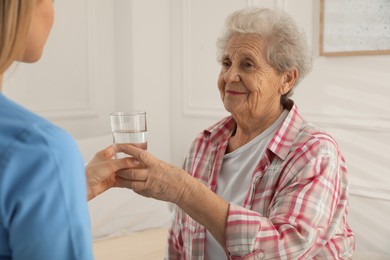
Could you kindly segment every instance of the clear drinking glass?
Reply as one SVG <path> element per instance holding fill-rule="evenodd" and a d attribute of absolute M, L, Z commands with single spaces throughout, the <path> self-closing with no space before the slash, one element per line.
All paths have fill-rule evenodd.
<path fill-rule="evenodd" d="M 113 142 L 114 146 L 117 144 L 130 144 L 136 146 L 145 150 L 147 149 L 147 127 L 146 112 L 142 111 L 138 112 L 115 112 L 110 114 L 111 127 L 113 136 Z M 126 157 L 129 155 L 122 153 L 117 153 L 115 157 L 116 159 Z"/>

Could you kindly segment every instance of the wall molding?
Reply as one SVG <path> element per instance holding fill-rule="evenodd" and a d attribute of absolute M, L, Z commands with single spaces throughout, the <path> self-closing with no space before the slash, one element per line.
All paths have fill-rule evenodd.
<path fill-rule="evenodd" d="M 223 107 L 219 108 L 218 106 L 208 106 L 206 107 L 193 104 L 191 97 L 192 80 L 191 73 L 192 69 L 191 62 L 192 59 L 191 52 L 191 0 L 184 0 L 182 3 L 182 12 L 181 17 L 183 24 L 181 32 L 182 38 L 181 37 L 182 47 L 182 69 L 183 67 L 182 79 L 183 93 L 182 91 L 183 99 L 182 97 L 183 114 L 187 117 L 215 118 L 219 118 L 222 116 L 226 116 L 226 112 Z M 220 102 L 219 105 L 223 105 Z"/>
<path fill-rule="evenodd" d="M 97 4 L 93 1 L 84 1 L 86 13 L 86 46 L 88 46 L 87 51 L 87 60 L 86 62 L 87 66 L 86 70 L 87 76 L 86 75 L 87 83 L 85 87 L 86 91 L 86 103 L 81 107 L 72 107 L 63 109 L 43 108 L 39 108 L 35 110 L 38 113 L 51 120 L 55 121 L 85 119 L 90 119 L 97 118 L 99 113 L 98 112 L 96 98 L 97 93 L 96 84 L 96 78 L 98 74 L 97 59 L 98 51 L 97 44 L 98 40 L 97 33 Z"/>
<path fill-rule="evenodd" d="M 88 110 L 93 110 L 95 115 L 99 114 L 97 111 L 96 92 L 96 88 L 97 84 L 96 79 L 98 74 L 98 52 L 99 54 L 97 43 L 99 39 L 98 38 L 97 29 L 98 31 L 97 24 L 98 19 L 97 10 L 97 6 L 96 1 L 86 1 L 87 9 L 87 37 L 88 55 L 87 59 L 88 73 L 87 81 L 88 79 L 87 90 L 88 94 L 89 102 Z M 92 114 L 91 117 L 95 117 Z"/>
<path fill-rule="evenodd" d="M 349 192 L 350 196 L 362 197 L 371 199 L 378 200 L 390 201 L 390 187 L 386 186 L 378 186 L 370 185 L 372 186 L 366 185 L 356 185 L 350 184 L 350 190 Z"/>
<path fill-rule="evenodd" d="M 287 0 L 273 0 L 273 8 L 276 9 L 281 9 L 285 11 L 287 11 Z M 263 6 L 264 4 L 264 0 L 247 0 L 247 6 Z"/>
<path fill-rule="evenodd" d="M 384 117 L 364 116 L 358 117 L 354 116 L 342 115 L 332 115 L 316 113 L 305 113 L 305 111 L 301 112 L 308 121 L 318 125 L 333 128 L 352 130 L 362 131 L 379 132 L 383 133 L 390 132 L 390 117 Z"/>
<path fill-rule="evenodd" d="M 357 117 L 345 115 L 331 115 L 316 113 L 307 113 L 303 112 L 304 117 L 307 121 L 322 127 L 351 130 L 360 131 L 367 131 L 381 133 L 390 133 L 390 118 L 378 118 L 367 116 Z M 209 119 L 216 119 L 224 117 L 229 114 L 224 108 L 220 108 L 204 106 L 204 107 L 193 105 L 190 101 L 188 96 L 187 98 L 187 102 L 184 107 L 184 115 L 189 117 L 193 117 Z M 188 87 L 188 85 L 184 83 L 184 88 Z M 221 101 L 221 106 L 223 106 Z"/>
<path fill-rule="evenodd" d="M 88 107 L 85 108 L 78 108 L 55 110 L 52 109 L 48 110 L 41 110 L 40 109 L 39 114 L 50 120 L 57 121 L 67 120 L 72 119 L 72 120 L 81 119 L 90 119 L 97 118 L 99 113 L 95 110 Z"/>
<path fill-rule="evenodd" d="M 190 92 L 191 84 L 191 63 L 190 65 L 191 56 L 190 52 L 191 46 L 190 36 L 191 24 L 191 15 L 190 17 L 191 9 L 191 5 L 189 0 L 184 0 L 182 3 L 182 12 L 181 17 L 183 26 L 181 32 L 182 39 L 181 37 L 182 47 L 182 66 L 183 70 L 182 77 L 183 93 L 182 91 L 183 96 L 182 100 L 183 104 L 183 113 L 187 116 L 191 115 L 193 109 L 190 105 L 190 98 L 191 90 Z"/>

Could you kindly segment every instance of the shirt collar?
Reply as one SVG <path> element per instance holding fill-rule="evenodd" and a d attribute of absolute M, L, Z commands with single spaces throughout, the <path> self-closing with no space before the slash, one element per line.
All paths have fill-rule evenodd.
<path fill-rule="evenodd" d="M 284 160 L 287 156 L 300 129 L 303 123 L 303 119 L 298 110 L 297 106 L 293 104 L 286 118 L 268 145 L 268 149 L 280 158 Z M 220 144 L 226 141 L 230 138 L 236 127 L 236 122 L 230 115 L 210 127 L 203 131 L 203 137 L 216 145 Z"/>
<path fill-rule="evenodd" d="M 304 121 L 298 110 L 297 106 L 294 104 L 291 109 L 283 123 L 274 136 L 268 145 L 268 149 L 272 151 L 276 155 L 280 158 L 284 160 L 287 156 L 301 128 Z"/>
<path fill-rule="evenodd" d="M 204 138 L 209 140 L 213 143 L 217 144 L 227 140 L 230 138 L 236 127 L 236 123 L 232 116 L 228 116 L 218 122 L 210 127 L 203 131 Z"/>

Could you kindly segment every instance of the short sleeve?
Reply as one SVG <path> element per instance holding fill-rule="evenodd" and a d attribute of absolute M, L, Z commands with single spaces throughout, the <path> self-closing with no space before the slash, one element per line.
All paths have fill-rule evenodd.
<path fill-rule="evenodd" d="M 2 160 L 4 166 L 0 193 L 3 222 L 8 234 L 9 247 L 12 253 L 12 259 L 49 260 L 93 259 L 92 252 L 90 224 L 86 195 L 86 185 L 83 160 L 75 142 L 71 136 L 61 129 L 51 125 L 34 125 L 22 132 L 9 148 Z"/>

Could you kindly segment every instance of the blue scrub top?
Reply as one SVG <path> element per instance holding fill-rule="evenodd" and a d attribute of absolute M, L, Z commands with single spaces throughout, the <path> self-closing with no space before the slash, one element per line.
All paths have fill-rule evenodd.
<path fill-rule="evenodd" d="M 10 100 L 0 93 L 0 259 L 46 260 L 65 260 L 80 259 L 84 260 L 93 259 L 91 233 L 88 208 L 84 163 L 82 157 L 74 140 L 68 133 L 44 119 L 34 114 Z"/>

